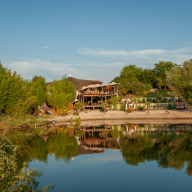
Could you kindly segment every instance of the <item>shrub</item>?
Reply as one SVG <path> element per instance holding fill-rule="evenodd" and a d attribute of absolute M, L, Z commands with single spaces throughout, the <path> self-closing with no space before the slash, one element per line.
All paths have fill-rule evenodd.
<path fill-rule="evenodd" d="M 116 110 L 117 108 L 117 104 L 115 102 L 113 105 L 113 110 Z"/>
<path fill-rule="evenodd" d="M 126 105 L 127 104 L 121 104 L 120 106 L 120 110 L 123 111 L 125 111 Z"/>
<path fill-rule="evenodd" d="M 73 122 L 73 117 L 72 118 L 71 116 L 70 121 Z"/>
<path fill-rule="evenodd" d="M 138 107 L 138 110 L 143 111 L 143 108 L 140 104 Z"/>
<path fill-rule="evenodd" d="M 173 107 L 170 103 L 167 107 L 168 110 L 172 110 L 173 108 Z"/>
<path fill-rule="evenodd" d="M 138 103 L 141 103 L 141 99 L 138 99 Z"/>
<path fill-rule="evenodd" d="M 78 111 L 74 111 L 73 114 L 74 115 L 75 115 L 79 116 L 79 112 Z"/>
<path fill-rule="evenodd" d="M 132 108 L 127 108 L 126 113 L 130 113 L 134 111 L 133 110 Z"/>

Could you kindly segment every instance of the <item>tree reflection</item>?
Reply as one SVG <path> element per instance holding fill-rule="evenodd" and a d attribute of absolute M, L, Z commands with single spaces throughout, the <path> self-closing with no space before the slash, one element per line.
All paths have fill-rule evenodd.
<path fill-rule="evenodd" d="M 47 142 L 47 148 L 49 152 L 50 153 L 54 153 L 55 155 L 55 160 L 58 161 L 63 160 L 67 163 L 69 163 L 71 158 L 72 157 L 77 153 L 78 149 L 78 144 L 76 138 L 73 136 L 69 136 L 68 134 L 64 133 L 60 134 L 62 135 L 54 135 L 49 138 Z"/>
<path fill-rule="evenodd" d="M 170 137 L 170 138 L 162 136 L 161 138 L 159 137 L 161 139 L 159 143 L 152 143 L 152 142 L 149 137 L 143 136 L 139 136 L 135 138 L 130 138 L 122 137 L 120 140 L 120 144 L 123 157 L 127 164 L 135 166 L 146 161 L 151 161 L 156 160 L 158 164 L 159 167 L 166 168 L 173 168 L 177 170 L 179 170 L 183 168 L 185 163 L 187 163 L 187 167 L 186 172 L 189 176 L 192 176 L 192 132 L 190 132 L 182 136 L 180 136 Z M 174 145 L 171 144 L 174 143 Z"/>

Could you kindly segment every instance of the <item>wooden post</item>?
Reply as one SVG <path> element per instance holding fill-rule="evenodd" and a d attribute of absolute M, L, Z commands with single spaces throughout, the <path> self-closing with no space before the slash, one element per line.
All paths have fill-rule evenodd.
<path fill-rule="evenodd" d="M 105 104 L 106 102 L 106 94 L 105 96 Z"/>
<path fill-rule="evenodd" d="M 103 99 L 101 95 L 101 105 L 103 103 Z"/>
<path fill-rule="evenodd" d="M 92 95 L 91 97 L 91 106 L 92 104 Z"/>
<path fill-rule="evenodd" d="M 83 96 L 83 106 L 84 104 L 84 94 Z"/>

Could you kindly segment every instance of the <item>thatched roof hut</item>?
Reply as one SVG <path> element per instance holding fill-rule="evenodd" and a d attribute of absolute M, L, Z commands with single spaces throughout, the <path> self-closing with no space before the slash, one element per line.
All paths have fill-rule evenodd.
<path fill-rule="evenodd" d="M 39 109 L 43 109 L 44 110 L 49 109 L 49 108 L 45 102 Z"/>

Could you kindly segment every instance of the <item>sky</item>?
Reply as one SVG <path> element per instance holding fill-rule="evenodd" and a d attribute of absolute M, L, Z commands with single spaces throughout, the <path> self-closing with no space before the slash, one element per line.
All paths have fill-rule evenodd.
<path fill-rule="evenodd" d="M 33 76 L 38 75 L 45 77 L 47 82 L 60 78 L 65 75 L 81 79 L 99 80 L 108 83 L 115 77 L 119 75 L 123 67 L 127 65 L 134 64 L 138 67 L 147 68 L 153 68 L 155 63 L 163 60 L 181 64 L 186 60 L 192 59 L 192 0 L 105 0 L 35 0 L 31 1 L 21 0 L 0 0 L 0 60 L 3 66 L 15 71 L 26 79 L 32 79 Z"/>

